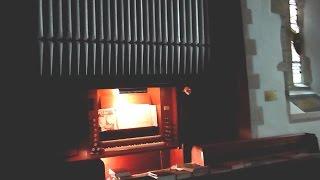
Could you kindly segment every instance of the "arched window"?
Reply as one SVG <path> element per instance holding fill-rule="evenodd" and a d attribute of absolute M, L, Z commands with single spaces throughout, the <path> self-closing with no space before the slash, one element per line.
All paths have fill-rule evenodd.
<path fill-rule="evenodd" d="M 296 0 L 289 0 L 290 23 L 290 27 L 292 35 L 291 42 L 290 40 L 291 46 L 291 50 L 292 70 L 292 77 L 293 85 L 297 87 L 305 86 L 303 74 L 301 61 L 302 49 L 302 40 L 301 36 L 300 25 L 298 22 L 298 14 L 299 12 Z"/>

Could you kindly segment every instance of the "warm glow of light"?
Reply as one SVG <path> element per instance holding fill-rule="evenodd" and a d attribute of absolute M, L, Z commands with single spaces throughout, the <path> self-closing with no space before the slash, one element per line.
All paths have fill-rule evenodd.
<path fill-rule="evenodd" d="M 73 162 L 73 161 L 77 161 L 81 160 L 88 159 L 88 150 L 76 150 L 76 155 L 72 156 L 69 157 L 71 158 L 67 158 L 66 161 Z"/>
<path fill-rule="evenodd" d="M 102 131 L 111 130 L 125 129 L 134 128 L 144 127 L 157 126 L 157 114 L 156 107 L 155 105 L 143 104 L 122 104 L 112 108 L 104 109 L 100 109 L 99 112 L 99 124 L 101 128 Z"/>
<path fill-rule="evenodd" d="M 104 90 L 105 94 L 102 98 L 103 104 L 108 104 L 101 107 L 103 108 L 99 110 L 99 124 L 102 131 L 122 129 L 137 128 L 142 127 L 157 126 L 157 112 L 156 105 L 151 105 L 151 99 L 149 94 L 145 93 L 138 93 L 120 94 L 119 89 L 114 89 L 110 90 Z M 109 92 L 107 96 L 107 91 Z"/>
<path fill-rule="evenodd" d="M 118 94 L 116 97 L 114 104 L 114 107 L 124 107 L 128 105 L 130 101 L 128 97 L 124 96 L 124 94 Z"/>
<path fill-rule="evenodd" d="M 139 104 L 127 104 L 125 105 L 117 108 L 116 113 L 117 111 L 117 121 L 119 129 L 137 128 L 140 127 L 157 126 L 157 120 L 156 107 L 155 105 Z"/>
<path fill-rule="evenodd" d="M 112 93 L 115 97 L 116 96 L 120 94 L 120 90 L 118 89 L 112 89 Z"/>

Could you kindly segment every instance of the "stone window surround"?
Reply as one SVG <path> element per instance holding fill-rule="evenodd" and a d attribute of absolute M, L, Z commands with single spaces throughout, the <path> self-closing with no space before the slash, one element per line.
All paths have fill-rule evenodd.
<path fill-rule="evenodd" d="M 290 20 L 289 0 L 271 0 L 271 12 L 275 13 L 280 15 L 281 21 L 281 43 L 283 54 L 283 59 L 282 66 L 280 65 L 278 66 L 283 67 L 278 70 L 285 72 L 286 86 L 287 91 L 291 90 L 295 90 L 300 89 L 293 85 L 292 75 L 291 44 Z M 302 68 L 301 66 L 304 82 L 305 85 L 310 86 L 312 80 L 311 78 L 310 59 L 305 55 L 304 50 L 304 43 L 303 44 L 302 49 L 301 60 Z M 298 24 L 300 29 L 300 33 L 303 34 L 304 32 L 303 23 L 304 15 L 303 11 L 305 3 L 305 0 L 296 0 L 299 13 L 298 14 Z"/>
<path fill-rule="evenodd" d="M 271 0 L 271 12 L 275 13 L 280 15 L 281 21 L 281 43 L 283 55 L 283 60 L 282 64 L 284 64 L 283 69 L 278 69 L 284 72 L 285 77 L 286 91 L 286 95 L 289 96 L 289 92 L 293 90 L 306 90 L 304 89 L 310 90 L 310 88 L 299 88 L 294 86 L 292 77 L 291 50 L 290 23 L 289 0 Z M 294 114 L 291 113 L 290 108 L 290 103 L 291 102 L 287 101 L 288 113 L 290 122 L 294 123 L 310 121 L 319 120 L 320 118 L 320 112 L 309 112 Z M 302 43 L 301 65 L 302 73 L 304 84 L 310 87 L 312 80 L 311 73 L 310 60 L 305 54 L 304 48 L 304 43 Z M 300 33 L 303 34 L 304 32 L 303 22 L 304 16 L 304 10 L 305 0 L 296 0 L 297 5 L 298 9 L 298 24 L 300 29 Z"/>
<path fill-rule="evenodd" d="M 255 90 L 260 88 L 260 79 L 259 74 L 254 74 L 252 68 L 252 57 L 257 53 L 255 40 L 250 38 L 248 31 L 248 25 L 253 24 L 252 19 L 251 10 L 247 8 L 247 4 L 246 0 L 241 0 L 242 8 L 243 23 L 246 54 L 247 70 L 248 73 L 250 102 L 250 113 L 252 118 L 252 123 L 256 123 L 256 125 L 263 124 L 263 110 L 261 106 L 257 105 L 256 100 Z M 291 41 L 289 36 L 290 25 L 289 0 L 271 0 L 271 12 L 275 13 L 280 15 L 281 21 L 281 45 L 283 53 L 283 61 L 277 65 L 277 70 L 284 72 L 286 95 L 289 96 L 289 90 L 297 90 L 293 85 L 292 73 L 291 46 Z M 287 99 L 287 108 L 289 119 L 291 123 L 297 123 L 301 122 L 319 120 L 320 118 L 320 112 L 313 112 L 297 114 L 290 114 L 290 103 Z M 312 81 L 310 63 L 310 59 L 303 54 L 301 55 L 302 63 L 302 68 L 304 79 L 306 85 L 310 86 Z M 303 9 L 306 0 L 298 0 L 297 5 L 299 9 Z M 303 24 L 303 10 L 299 15 L 298 20 L 300 25 Z M 300 31 L 303 35 L 303 26 L 300 26 Z M 254 127 L 252 130 L 255 131 Z"/>

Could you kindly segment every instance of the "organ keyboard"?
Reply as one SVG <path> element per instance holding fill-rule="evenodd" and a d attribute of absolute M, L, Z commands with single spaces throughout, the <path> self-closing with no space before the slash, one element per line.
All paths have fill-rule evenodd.
<path fill-rule="evenodd" d="M 125 155 L 131 154 L 138 153 L 153 151 L 168 149 L 177 147 L 179 145 L 162 141 L 157 142 L 143 143 L 118 146 L 110 147 L 105 147 L 100 149 L 99 153 L 93 154 L 86 151 L 81 152 L 77 155 L 73 157 L 68 158 L 67 162 L 68 161 L 77 161 L 82 160 L 97 159 L 107 157 L 111 157 Z"/>
<path fill-rule="evenodd" d="M 178 146 L 179 145 L 162 141 L 161 141 L 159 142 L 144 143 L 127 145 L 122 146 L 108 147 L 103 148 L 102 150 L 103 151 L 98 154 L 93 156 L 104 157 L 110 157 L 124 155 L 138 153 L 153 151 L 168 149 L 178 147 Z"/>
<path fill-rule="evenodd" d="M 123 152 L 124 151 L 129 151 L 136 150 L 142 148 L 160 148 L 166 145 L 166 142 L 151 142 L 153 143 L 148 143 L 134 144 L 123 146 L 110 147 L 104 148 L 104 152 L 109 153 L 111 153 L 115 151 Z"/>
<path fill-rule="evenodd" d="M 122 155 L 135 153 L 152 151 L 164 149 L 177 147 L 178 145 L 174 143 L 165 141 L 164 137 L 160 135 L 157 135 L 153 136 L 146 136 L 142 137 L 130 138 L 116 140 L 106 141 L 102 141 L 99 143 L 99 147 L 103 148 L 102 155 L 108 157 Z"/>

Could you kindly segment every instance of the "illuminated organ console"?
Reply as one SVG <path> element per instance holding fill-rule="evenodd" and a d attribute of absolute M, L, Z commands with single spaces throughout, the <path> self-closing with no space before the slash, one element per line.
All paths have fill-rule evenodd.
<path fill-rule="evenodd" d="M 128 90 L 116 89 L 100 89 L 90 90 L 89 94 L 89 98 L 92 102 L 92 106 L 89 112 L 89 118 L 91 126 L 91 149 L 90 156 L 108 157 L 143 152 L 165 149 L 178 147 L 178 124 L 177 109 L 176 88 L 172 87 L 151 87 L 138 91 L 133 88 Z"/>

